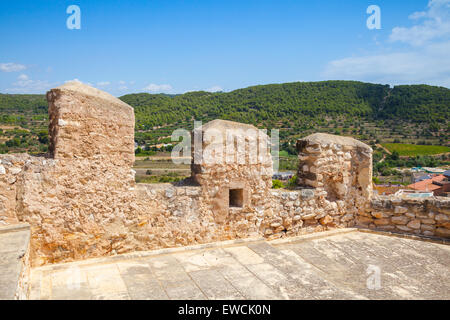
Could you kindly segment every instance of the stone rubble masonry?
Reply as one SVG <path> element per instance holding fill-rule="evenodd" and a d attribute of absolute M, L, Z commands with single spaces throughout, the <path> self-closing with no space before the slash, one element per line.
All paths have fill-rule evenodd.
<path fill-rule="evenodd" d="M 349 137 L 338 136 L 322 133 L 316 133 L 297 141 L 297 148 L 299 156 L 298 179 L 298 184 L 302 186 L 307 186 L 327 191 L 327 198 L 333 201 L 347 198 L 362 197 L 366 199 L 370 199 L 372 195 L 372 154 L 373 150 L 367 145 L 359 141 Z"/>
<path fill-rule="evenodd" d="M 49 109 L 50 157 L 35 157 L 27 155 L 2 155 L 1 162 L 6 174 L 0 175 L 0 183 L 6 191 L 6 197 L 0 198 L 1 202 L 0 220 L 7 223 L 12 223 L 14 218 L 21 222 L 28 222 L 31 226 L 31 245 L 30 258 L 34 266 L 43 264 L 109 254 L 113 251 L 118 242 L 133 242 L 123 236 L 132 225 L 138 223 L 139 211 L 135 209 L 135 190 L 134 172 L 131 168 L 134 161 L 134 116 L 133 109 L 114 97 L 95 89 L 79 83 L 69 83 L 48 92 Z"/>
<path fill-rule="evenodd" d="M 357 221 L 357 225 L 364 228 L 376 229 L 385 231 L 400 232 L 408 233 L 432 237 L 450 238 L 450 198 L 436 197 L 428 199 L 407 199 L 397 198 L 393 196 L 378 196 L 369 203 L 364 213 L 359 216 Z"/>
<path fill-rule="evenodd" d="M 192 178 L 177 185 L 167 184 L 136 184 L 132 167 L 134 160 L 134 116 L 132 108 L 110 95 L 80 83 L 69 83 L 48 92 L 49 111 L 50 155 L 38 157 L 25 154 L 0 155 L 0 225 L 11 225 L 24 222 L 31 224 L 30 261 L 33 266 L 132 252 L 262 236 L 271 239 L 288 237 L 307 233 L 355 226 L 450 238 L 449 202 L 443 198 L 411 202 L 399 199 L 372 197 L 372 149 L 355 139 L 324 134 L 315 134 L 299 140 L 297 145 L 299 152 L 298 190 L 272 190 L 272 161 L 269 151 L 262 147 L 269 142 L 267 135 L 251 136 L 248 132 L 256 130 L 254 126 L 221 120 L 214 120 L 197 129 L 203 136 L 198 163 L 192 162 Z M 208 139 L 211 134 L 226 136 L 229 129 L 236 130 L 246 142 L 243 149 L 225 149 L 222 155 L 231 162 L 213 163 L 206 161 L 214 148 L 214 142 Z M 261 151 L 256 162 L 242 156 L 253 150 L 255 142 L 261 144 L 257 149 Z"/>
<path fill-rule="evenodd" d="M 251 125 L 223 120 L 214 120 L 194 130 L 201 131 L 202 143 L 201 152 L 194 148 L 195 138 L 194 134 L 192 153 L 192 180 L 201 186 L 204 197 L 205 208 L 218 224 L 229 223 L 233 221 L 244 224 L 248 231 L 252 233 L 257 231 L 260 226 L 261 218 L 267 215 L 271 215 L 270 196 L 270 190 L 272 186 L 273 165 L 270 150 L 259 148 L 258 145 L 268 145 L 270 141 L 266 134 L 258 134 L 257 128 Z M 242 193 L 240 206 L 230 207 L 230 190 L 237 190 Z M 255 152 L 253 158 L 249 156 L 252 151 Z M 195 152 L 200 152 L 197 158 Z M 237 140 L 242 137 L 242 141 Z M 261 152 L 256 153 L 257 149 Z M 231 144 L 231 148 L 227 147 Z"/>

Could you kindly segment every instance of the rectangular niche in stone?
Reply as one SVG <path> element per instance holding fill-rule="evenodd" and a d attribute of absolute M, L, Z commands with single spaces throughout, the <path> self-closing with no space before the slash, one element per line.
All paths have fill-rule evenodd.
<path fill-rule="evenodd" d="M 243 189 L 229 189 L 229 207 L 241 208 L 243 207 L 244 199 L 244 194 Z"/>

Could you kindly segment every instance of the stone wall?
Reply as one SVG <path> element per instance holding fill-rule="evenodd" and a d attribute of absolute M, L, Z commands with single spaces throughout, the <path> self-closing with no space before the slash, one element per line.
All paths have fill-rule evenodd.
<path fill-rule="evenodd" d="M 258 175 L 246 166 L 238 168 L 231 163 L 228 171 L 223 168 L 203 166 L 195 178 L 203 183 L 200 187 L 184 186 L 176 187 L 168 185 L 160 186 L 136 185 L 131 167 L 134 157 L 133 147 L 134 119 L 131 108 L 113 97 L 78 83 L 73 83 L 51 90 L 47 95 L 49 102 L 51 153 L 46 157 L 35 157 L 27 155 L 1 155 L 0 160 L 5 164 L 2 178 L 2 194 L 9 195 L 1 199 L 5 209 L 1 211 L 4 223 L 27 222 L 31 224 L 31 262 L 35 265 L 75 260 L 120 253 L 247 237 L 258 234 L 261 220 L 260 203 L 270 203 L 271 163 L 260 164 L 263 169 L 270 169 L 265 175 Z M 216 198 L 210 192 L 224 186 L 249 188 L 245 204 L 242 208 L 228 208 L 225 216 L 214 208 Z"/>
<path fill-rule="evenodd" d="M 404 199 L 393 196 L 379 196 L 372 200 L 368 208 L 357 217 L 356 223 L 359 227 L 402 233 L 408 233 L 433 237 L 450 238 L 450 198 L 435 197 L 424 199 Z"/>
<path fill-rule="evenodd" d="M 299 190 L 272 190 L 272 200 L 273 210 L 277 213 L 265 221 L 266 227 L 264 235 L 270 239 L 300 235 L 306 233 L 323 231 L 335 228 L 353 227 L 354 223 L 354 214 L 348 213 L 346 203 L 342 200 L 335 201 L 331 202 L 326 199 L 326 192 L 313 189 L 303 189 Z"/>
<path fill-rule="evenodd" d="M 139 184 L 136 189 L 137 195 L 136 203 L 143 213 L 140 224 L 144 227 L 140 230 L 136 230 L 134 237 L 143 241 L 141 246 L 151 249 L 179 246 L 240 238 L 246 238 L 255 234 L 256 224 L 246 216 L 236 216 L 218 224 L 213 212 L 209 208 L 210 202 L 206 201 L 202 186 L 175 186 L 171 184 Z M 154 212 L 150 214 L 148 208 L 154 208 Z"/>
<path fill-rule="evenodd" d="M 327 191 L 326 197 L 331 201 L 348 199 L 349 200 L 355 199 L 357 205 L 364 203 L 372 197 L 372 154 L 373 150 L 367 145 L 359 141 L 349 137 L 344 137 L 321 133 L 317 133 L 297 141 L 297 148 L 299 156 L 298 179 L 299 186 L 307 186 Z"/>
<path fill-rule="evenodd" d="M 25 154 L 16 155 L 0 155 L 0 223 L 0 227 L 3 225 L 9 225 L 18 223 L 19 221 L 16 214 L 16 197 L 17 191 L 16 182 L 19 174 L 21 173 L 26 161 L 28 161 L 31 157 Z"/>
<path fill-rule="evenodd" d="M 284 211 L 288 210 L 292 214 L 292 210 L 303 215 L 304 227 L 308 226 L 310 231 L 314 229 L 321 230 L 329 228 L 353 226 L 355 218 L 359 213 L 364 211 L 372 196 L 372 149 L 365 144 L 352 138 L 317 133 L 298 140 L 297 145 L 299 162 L 297 183 L 299 188 L 303 188 L 302 193 L 311 192 L 315 195 L 314 199 L 299 205 L 291 201 L 287 202 L 288 206 L 283 201 L 275 200 L 279 208 L 284 204 Z M 292 220 L 299 219 L 295 214 Z"/>
<path fill-rule="evenodd" d="M 316 133 L 298 141 L 299 157 L 298 190 L 271 190 L 272 160 L 267 149 L 268 139 L 266 135 L 252 135 L 256 127 L 223 120 L 213 121 L 197 129 L 202 132 L 200 162 L 193 157 L 192 178 L 177 185 L 165 184 L 155 185 L 135 184 L 132 166 L 134 159 L 134 117 L 132 108 L 110 95 L 78 83 L 70 83 L 48 92 L 49 108 L 50 155 L 43 157 L 24 155 L 0 155 L 0 224 L 13 224 L 27 221 L 31 226 L 30 260 L 33 266 L 143 250 L 147 250 L 250 237 L 266 237 L 271 239 L 357 225 L 367 228 L 381 228 L 404 232 L 448 237 L 448 203 L 443 200 L 423 201 L 419 204 L 393 199 L 372 199 L 372 149 L 355 139 Z M 223 135 L 229 128 L 243 132 L 237 135 L 244 140 L 243 149 L 225 149 L 223 153 L 210 150 L 214 143 L 208 137 L 208 132 Z M 210 155 L 225 157 L 221 163 L 204 161 Z M 256 142 L 258 152 L 255 163 L 247 156 L 254 147 Z M 236 140 L 231 139 L 231 146 L 236 145 Z"/>
<path fill-rule="evenodd" d="M 134 172 L 131 168 L 134 160 L 134 116 L 133 109 L 119 100 L 96 89 L 77 83 L 69 83 L 50 91 L 47 95 L 49 103 L 49 111 L 50 155 L 45 157 L 35 157 L 27 155 L 2 155 L 0 158 L 6 174 L 0 175 L 2 191 L 8 196 L 1 197 L 2 219 L 11 223 L 14 219 L 31 224 L 31 261 L 35 265 L 108 254 L 113 251 L 112 246 L 121 239 L 119 233 L 137 221 L 137 217 Z"/>

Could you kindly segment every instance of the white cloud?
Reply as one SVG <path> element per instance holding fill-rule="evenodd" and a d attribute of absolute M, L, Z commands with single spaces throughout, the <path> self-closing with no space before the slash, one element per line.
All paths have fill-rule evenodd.
<path fill-rule="evenodd" d="M 410 45 L 405 49 L 389 50 L 381 49 L 379 53 L 361 56 L 354 56 L 335 60 L 328 63 L 322 75 L 328 79 L 355 80 L 394 84 L 407 84 L 420 83 L 450 87 L 450 38 L 450 18 L 450 0 L 431 0 L 428 5 L 428 10 L 424 12 L 417 12 L 410 15 L 410 19 L 417 20 L 417 24 L 410 28 L 394 27 L 389 38 L 389 42 L 402 42 Z"/>
<path fill-rule="evenodd" d="M 65 83 L 75 82 L 78 83 L 84 84 L 89 86 L 93 86 L 93 84 L 89 82 L 84 82 L 80 80 L 77 78 L 70 80 L 66 80 Z"/>
<path fill-rule="evenodd" d="M 416 12 L 412 14 L 409 16 L 409 20 L 410 19 L 414 20 L 422 18 L 426 16 L 426 12 Z"/>
<path fill-rule="evenodd" d="M 40 93 L 40 94 L 44 93 L 56 85 L 48 82 L 49 81 L 37 80 L 33 80 L 25 74 L 18 75 L 17 81 L 13 83 L 13 88 L 9 88 L 5 90 L 8 93 Z"/>
<path fill-rule="evenodd" d="M 71 80 L 66 80 L 65 83 L 73 82 L 82 83 L 79 79 L 76 78 Z"/>
<path fill-rule="evenodd" d="M 422 24 L 415 25 L 409 28 L 403 27 L 395 27 L 392 31 L 389 40 L 393 42 L 398 41 L 410 44 L 414 46 L 420 46 L 434 39 L 444 38 L 448 38 L 450 34 L 450 0 L 431 0 L 428 4 L 428 10 L 423 12 L 415 12 L 408 17 L 412 20 L 423 20 Z"/>
<path fill-rule="evenodd" d="M 23 65 L 14 63 L 0 63 L 0 70 L 4 72 L 15 72 L 24 70 L 27 68 Z"/>
<path fill-rule="evenodd" d="M 210 92 L 219 92 L 224 91 L 222 87 L 218 86 L 213 86 L 213 87 L 206 89 L 205 90 L 205 91 Z"/>
<path fill-rule="evenodd" d="M 97 83 L 96 85 L 100 87 L 109 86 L 110 84 L 111 83 L 107 81 L 103 81 L 101 82 L 97 82 Z"/>
<path fill-rule="evenodd" d="M 323 75 L 329 79 L 355 80 L 368 81 L 380 83 L 401 84 L 406 84 L 421 83 L 433 85 L 438 85 L 450 87 L 450 56 L 445 53 L 449 51 L 440 51 L 440 50 L 450 50 L 450 41 L 449 43 L 430 46 L 422 50 L 414 52 L 405 52 L 391 53 L 359 57 L 352 57 L 333 61 L 329 63 Z M 447 46 L 447 49 L 442 48 Z"/>
<path fill-rule="evenodd" d="M 21 74 L 20 76 L 19 74 L 18 80 L 20 80 L 24 81 L 29 80 L 29 77 L 25 74 Z"/>
<path fill-rule="evenodd" d="M 150 84 L 144 88 L 143 89 L 143 90 L 151 92 L 166 93 L 171 92 L 173 89 L 171 85 L 167 84 L 159 84 L 161 85 L 155 84 Z"/>

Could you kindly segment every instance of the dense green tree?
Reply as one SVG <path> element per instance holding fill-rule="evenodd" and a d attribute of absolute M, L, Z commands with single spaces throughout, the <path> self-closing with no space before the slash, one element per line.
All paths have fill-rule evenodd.
<path fill-rule="evenodd" d="M 38 139 L 40 143 L 44 144 L 48 144 L 49 141 L 48 132 L 44 130 L 38 132 Z"/>

